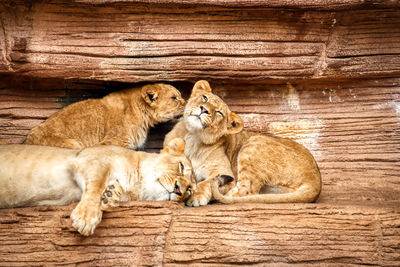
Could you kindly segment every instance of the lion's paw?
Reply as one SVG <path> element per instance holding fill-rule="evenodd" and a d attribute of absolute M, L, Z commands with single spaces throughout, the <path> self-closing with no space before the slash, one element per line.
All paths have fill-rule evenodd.
<path fill-rule="evenodd" d="M 93 234 L 95 229 L 100 222 L 101 222 L 102 216 L 102 211 L 97 207 L 92 207 L 79 203 L 76 208 L 72 212 L 70 217 L 72 221 L 72 225 L 81 235 L 88 236 Z"/>
<path fill-rule="evenodd" d="M 225 194 L 227 195 L 225 196 L 236 197 L 240 196 L 240 193 L 238 188 L 236 187 L 233 188 Z"/>
<path fill-rule="evenodd" d="M 193 194 L 186 203 L 187 206 L 197 207 L 200 206 L 206 206 L 211 199 L 211 197 L 207 195 L 209 194 L 198 192 L 194 192 Z"/>
<path fill-rule="evenodd" d="M 113 208 L 118 207 L 123 193 L 123 189 L 118 180 L 116 180 L 116 181 L 108 185 L 104 191 L 103 191 L 101 199 L 101 210 L 112 210 Z"/>

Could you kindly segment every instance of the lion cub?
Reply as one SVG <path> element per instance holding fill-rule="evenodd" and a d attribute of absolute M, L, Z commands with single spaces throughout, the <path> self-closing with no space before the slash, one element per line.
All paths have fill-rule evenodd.
<path fill-rule="evenodd" d="M 25 144 L 31 144 L 44 145 L 75 149 L 93 146 L 97 144 L 108 145 L 116 145 L 128 148 L 135 149 L 142 146 L 146 139 L 149 128 L 160 122 L 165 122 L 182 115 L 185 102 L 180 93 L 175 87 L 165 84 L 152 84 L 137 88 L 133 88 L 111 93 L 101 99 L 91 99 L 78 102 L 70 105 L 59 111 L 42 123 L 31 130 L 26 139 Z"/>
<path fill-rule="evenodd" d="M 131 150 L 116 146 L 97 146 L 80 150 L 76 150 L 53 147 L 25 145 L 0 145 L 0 208 L 46 205 L 65 205 L 75 201 L 80 201 L 71 214 L 72 224 L 83 236 L 91 235 L 101 220 L 103 210 L 108 210 L 118 206 L 120 201 L 137 200 L 162 200 L 183 201 L 190 195 L 193 182 L 191 165 L 189 160 L 183 155 L 185 143 L 182 139 L 173 139 L 159 154 Z"/>
<path fill-rule="evenodd" d="M 305 147 L 291 140 L 253 132 L 243 131 L 243 121 L 239 116 L 229 110 L 228 106 L 217 96 L 213 94 L 208 81 L 200 81 L 195 84 L 190 98 L 185 108 L 183 117 L 167 135 L 164 142 L 165 146 L 172 138 L 183 137 L 186 143 L 185 154 L 190 159 L 198 182 L 196 190 L 186 204 L 192 206 L 206 205 L 213 198 L 225 203 L 248 202 L 282 203 L 289 202 L 313 202 L 318 198 L 321 188 L 320 172 L 312 155 Z M 233 180 L 232 176 L 236 178 L 234 183 L 229 183 L 230 187 L 235 186 L 225 196 L 219 192 L 218 185 Z M 258 195 L 262 189 L 274 193 Z M 228 190 L 229 186 L 225 186 L 224 193 Z M 214 178 L 213 189 L 210 188 Z"/>

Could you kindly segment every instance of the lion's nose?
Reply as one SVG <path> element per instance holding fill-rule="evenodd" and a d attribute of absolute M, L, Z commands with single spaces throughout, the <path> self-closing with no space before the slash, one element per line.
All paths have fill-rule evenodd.
<path fill-rule="evenodd" d="M 201 112 L 202 113 L 210 114 L 209 113 L 208 111 L 205 107 L 201 106 L 200 106 Z"/>

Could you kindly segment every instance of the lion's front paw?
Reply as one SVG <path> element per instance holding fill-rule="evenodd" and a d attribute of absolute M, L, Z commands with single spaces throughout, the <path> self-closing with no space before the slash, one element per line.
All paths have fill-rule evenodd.
<path fill-rule="evenodd" d="M 76 208 L 75 208 L 71 214 L 72 226 L 81 234 L 85 236 L 88 236 L 93 234 L 96 227 L 101 221 L 102 216 L 102 212 L 99 207 L 93 207 L 79 203 Z"/>
<path fill-rule="evenodd" d="M 190 206 L 195 207 L 207 205 L 208 203 L 211 199 L 211 195 L 204 192 L 202 192 L 196 191 L 198 192 L 194 192 L 193 194 L 186 203 L 187 206 Z"/>
<path fill-rule="evenodd" d="M 116 207 L 118 207 L 123 193 L 123 189 L 118 180 L 108 185 L 104 191 L 103 191 L 101 199 L 101 210 L 111 210 Z"/>

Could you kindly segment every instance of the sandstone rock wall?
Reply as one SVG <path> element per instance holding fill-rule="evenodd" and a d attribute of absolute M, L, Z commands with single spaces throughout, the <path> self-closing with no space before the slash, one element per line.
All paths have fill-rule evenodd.
<path fill-rule="evenodd" d="M 106 213 L 94 236 L 87 238 L 80 237 L 71 227 L 69 215 L 75 204 L 63 207 L 43 207 L 0 210 L 0 266 L 69 265 L 212 265 L 221 266 L 238 264 L 249 265 L 363 265 L 400 266 L 400 163 L 400 5 L 398 1 L 321 0 L 315 1 L 296 0 L 264 1 L 200 0 L 196 1 L 158 0 L 139 0 L 11 1 L 0 2 L 0 138 L 10 143 L 21 143 L 30 129 L 64 106 L 83 99 L 101 96 L 136 83 L 171 82 L 188 97 L 193 82 L 200 79 L 208 79 L 216 92 L 245 120 L 245 128 L 295 139 L 310 149 L 320 166 L 324 187 L 318 202 L 313 204 L 253 205 L 211 205 L 200 208 L 187 208 L 182 205 L 162 202 L 127 202 L 115 212 Z M 171 124 L 163 124 L 151 130 L 146 150 L 157 151 Z"/>

